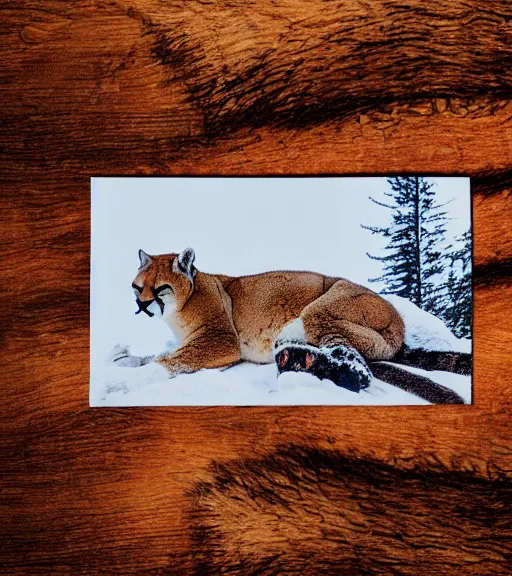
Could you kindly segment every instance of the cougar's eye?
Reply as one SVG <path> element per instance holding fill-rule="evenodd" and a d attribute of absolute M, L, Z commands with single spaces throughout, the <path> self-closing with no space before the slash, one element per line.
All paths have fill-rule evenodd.
<path fill-rule="evenodd" d="M 158 287 L 154 289 L 154 293 L 159 297 L 161 297 L 167 295 L 173 294 L 173 291 L 170 285 L 166 284 L 163 285 Z"/>

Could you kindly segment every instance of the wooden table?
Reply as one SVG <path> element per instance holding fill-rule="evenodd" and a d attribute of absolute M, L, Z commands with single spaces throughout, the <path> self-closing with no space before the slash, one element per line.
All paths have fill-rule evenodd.
<path fill-rule="evenodd" d="M 0 440 L 2 466 L 0 572 L 7 575 L 208 573 L 217 569 L 196 562 L 202 546 L 191 512 L 197 504 L 197 483 L 212 479 L 212 461 L 242 466 L 245 458 L 272 455 L 278 446 L 308 446 L 313 450 L 327 449 L 341 456 L 356 451 L 358 460 L 392 463 L 391 475 L 415 467 L 428 477 L 432 470 L 469 470 L 472 480 L 508 479 L 512 468 L 510 413 L 512 402 L 511 356 L 512 156 L 512 6 L 487 0 L 393 3 L 347 0 L 341 3 L 300 0 L 255 3 L 145 0 L 80 2 L 6 0 L 1 7 L 2 85 L 2 284 L 5 290 L 1 312 L 3 383 Z M 431 407 L 317 407 L 89 409 L 89 306 L 90 177 L 104 175 L 261 175 L 294 174 L 378 175 L 401 173 L 472 176 L 474 231 L 474 406 Z M 459 556 L 443 570 L 445 574 L 492 574 Z M 396 564 L 368 564 L 366 574 L 409 574 L 398 559 Z M 510 516 L 494 534 L 505 553 Z M 219 548 L 234 559 L 244 551 L 229 549 L 220 541 Z M 493 573 L 509 574 L 500 555 Z M 265 551 L 265 532 L 246 537 L 261 540 L 258 550 Z M 421 564 L 411 573 L 430 574 L 428 565 Z M 247 564 L 230 573 L 249 573 Z M 313 561 L 305 573 L 318 574 Z M 300 553 L 305 541 L 293 544 Z"/>

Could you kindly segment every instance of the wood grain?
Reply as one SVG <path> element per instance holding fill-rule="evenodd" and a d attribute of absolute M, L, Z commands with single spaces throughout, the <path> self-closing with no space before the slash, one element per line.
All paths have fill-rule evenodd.
<path fill-rule="evenodd" d="M 342 2 L 340 18 L 333 4 L 316 2 L 260 3 L 243 8 L 237 3 L 131 2 L 7 1 L 2 6 L 0 45 L 4 62 L 0 86 L 2 101 L 2 175 L 3 305 L 1 309 L 3 382 L 0 445 L 2 467 L 0 564 L 2 574 L 179 574 L 178 558 L 193 558 L 196 547 L 189 516 L 190 492 L 199 481 L 212 479 L 211 464 L 271 453 L 280 445 L 304 445 L 357 454 L 389 464 L 403 472 L 421 463 L 459 470 L 486 481 L 512 471 L 510 354 L 512 169 L 511 13 L 507 3 L 473 2 L 434 3 L 404 2 L 395 11 L 388 2 Z M 359 407 L 88 409 L 90 177 L 100 175 L 378 174 L 417 173 L 473 176 L 474 259 L 475 269 L 474 406 L 363 408 Z M 353 59 L 360 41 L 369 42 L 378 34 L 379 56 L 362 63 L 348 103 L 342 96 L 352 77 L 330 63 L 342 54 Z M 262 48 L 269 50 L 260 79 L 275 69 L 278 93 L 255 89 L 249 53 L 260 62 Z M 294 68 L 297 41 L 290 44 L 290 33 L 310 44 L 303 65 Z M 401 26 L 417 31 L 398 47 L 389 30 Z M 364 16 L 362 27 L 343 42 L 348 19 Z M 337 39 L 332 54 L 317 40 L 332 32 Z M 435 11 L 433 41 L 420 33 Z M 218 90 L 207 90 L 221 73 Z M 412 66 L 411 50 L 419 57 Z"/>

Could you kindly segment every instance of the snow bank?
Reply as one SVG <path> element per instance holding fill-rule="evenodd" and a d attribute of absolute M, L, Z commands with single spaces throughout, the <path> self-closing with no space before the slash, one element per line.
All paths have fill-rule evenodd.
<path fill-rule="evenodd" d="M 226 370 L 203 370 L 196 373 L 169 379 L 164 369 L 154 363 L 140 368 L 120 368 L 112 366 L 97 371 L 93 377 L 90 401 L 91 406 L 156 406 L 173 405 L 177 406 L 260 405 L 424 405 L 428 402 L 375 378 L 369 388 L 357 394 L 336 386 L 328 380 L 320 380 L 311 375 L 298 373 L 285 373 L 278 377 L 275 365 L 254 365 L 246 363 Z M 411 372 L 423 375 L 456 391 L 467 401 L 471 402 L 471 383 L 469 377 L 439 372 L 427 372 L 419 369 L 407 368 Z"/>
<path fill-rule="evenodd" d="M 429 402 L 375 378 L 369 388 L 357 394 L 336 386 L 328 380 L 320 380 L 311 375 L 298 373 L 285 373 L 278 376 L 275 365 L 254 365 L 245 363 L 226 370 L 202 370 L 196 373 L 169 379 L 164 369 L 156 364 L 149 364 L 140 368 L 122 368 L 110 366 L 96 372 L 92 380 L 90 406 L 156 406 L 173 405 L 178 406 L 261 405 L 425 405 Z M 469 377 L 443 372 L 432 372 L 406 367 L 408 371 L 425 376 L 457 392 L 466 402 L 471 403 L 471 382 Z"/>
<path fill-rule="evenodd" d="M 406 330 L 405 340 L 405 344 L 412 348 L 421 348 L 431 351 L 451 351 L 471 353 L 471 340 L 465 339 L 457 339 L 441 319 L 419 308 L 413 303 L 406 299 L 395 295 L 386 295 L 385 298 L 393 304 L 403 318 Z"/>

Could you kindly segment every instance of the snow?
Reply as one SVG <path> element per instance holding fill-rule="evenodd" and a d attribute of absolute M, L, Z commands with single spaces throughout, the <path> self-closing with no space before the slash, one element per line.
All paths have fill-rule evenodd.
<path fill-rule="evenodd" d="M 321 380 L 309 374 L 288 372 L 278 376 L 276 365 L 257 365 L 245 363 L 223 370 L 203 370 L 169 379 L 164 368 L 154 363 L 135 368 L 120 367 L 105 359 L 103 352 L 97 350 L 91 356 L 91 381 L 90 406 L 153 406 L 282 405 L 427 405 L 427 401 L 374 378 L 367 389 L 357 393 L 338 387 L 328 380 Z M 395 296 L 387 296 L 403 317 L 406 328 L 406 343 L 410 346 L 433 350 L 471 351 L 471 340 L 458 340 L 441 321 L 405 299 Z M 173 342 L 164 342 L 170 337 L 165 324 L 157 319 L 141 319 L 140 315 L 131 319 L 131 329 L 125 322 L 123 335 L 131 344 L 131 353 L 138 355 L 151 354 L 173 346 Z M 401 367 L 411 372 L 422 375 L 457 392 L 466 402 L 471 403 L 471 377 L 438 371 L 426 371 L 409 367 Z M 150 345 L 140 329 L 141 323 L 148 326 L 149 321 L 159 337 L 151 340 Z M 157 339 L 160 343 L 159 351 L 154 349 Z"/>
<path fill-rule="evenodd" d="M 404 321 L 406 329 L 405 344 L 412 348 L 420 348 L 431 351 L 451 351 L 471 353 L 471 340 L 465 339 L 458 339 L 440 319 L 419 308 L 413 303 L 406 299 L 395 295 L 386 295 L 385 298 L 398 310 Z"/>

